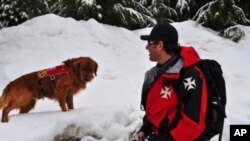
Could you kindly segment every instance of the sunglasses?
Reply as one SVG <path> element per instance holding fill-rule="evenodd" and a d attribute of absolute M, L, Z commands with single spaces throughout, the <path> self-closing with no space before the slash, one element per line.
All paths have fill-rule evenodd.
<path fill-rule="evenodd" d="M 148 41 L 147 46 L 156 45 L 160 42 L 158 41 Z"/>

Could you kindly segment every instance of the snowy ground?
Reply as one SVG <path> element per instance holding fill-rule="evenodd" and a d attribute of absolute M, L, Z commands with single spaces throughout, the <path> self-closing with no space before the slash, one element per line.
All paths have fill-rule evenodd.
<path fill-rule="evenodd" d="M 75 110 L 65 112 L 61 112 L 57 102 L 47 99 L 39 100 L 35 108 L 28 114 L 19 115 L 17 111 L 11 112 L 9 123 L 0 123 L 0 141 L 52 141 L 55 135 L 62 133 L 65 128 L 69 125 L 76 125 L 79 129 L 79 137 L 82 137 L 81 141 L 127 141 L 128 135 L 135 131 L 141 123 L 141 119 L 143 115 L 139 108 L 141 87 L 145 71 L 155 64 L 148 60 L 148 53 L 145 49 L 146 42 L 141 41 L 138 37 L 142 34 L 147 34 L 152 30 L 149 28 L 133 31 L 122 28 L 101 24 L 92 19 L 88 21 L 76 21 L 70 18 L 63 18 L 50 14 L 45 16 L 37 17 L 18 26 L 0 30 L 0 93 L 9 82 L 22 75 L 31 72 L 60 65 L 62 61 L 72 58 L 82 56 L 90 56 L 99 63 L 99 68 L 97 76 L 92 82 L 88 84 L 87 88 L 74 97 L 75 105 Z M 219 37 L 217 33 L 196 24 L 192 21 L 187 21 L 173 24 L 179 32 L 181 45 L 193 45 L 203 58 L 217 59 L 221 64 L 223 68 L 227 86 L 227 95 L 228 99 L 227 110 L 227 117 L 224 129 L 223 140 L 229 140 L 229 124 L 250 124 L 250 101 L 248 94 L 250 83 L 250 66 L 247 65 L 250 58 L 249 37 L 250 27 L 243 27 L 246 32 L 246 37 L 237 44 L 231 41 Z"/>

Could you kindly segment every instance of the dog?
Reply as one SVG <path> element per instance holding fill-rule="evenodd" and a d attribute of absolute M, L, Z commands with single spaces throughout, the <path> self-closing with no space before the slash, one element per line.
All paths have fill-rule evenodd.
<path fill-rule="evenodd" d="M 4 108 L 3 109 L 2 114 L 2 122 L 8 122 L 9 120 L 8 115 L 11 110 L 16 109 L 20 109 L 20 114 L 24 113 L 28 113 L 35 105 L 37 100 L 46 97 L 58 101 L 61 109 L 63 111 L 74 109 L 73 98 L 74 95 L 81 90 L 86 88 L 86 83 L 90 82 L 97 74 L 98 65 L 96 61 L 89 57 L 80 57 L 78 58 L 74 58 L 63 61 L 63 65 L 58 66 L 54 68 L 33 72 L 22 76 L 9 83 L 4 89 L 1 97 L 0 98 L 0 109 Z"/>

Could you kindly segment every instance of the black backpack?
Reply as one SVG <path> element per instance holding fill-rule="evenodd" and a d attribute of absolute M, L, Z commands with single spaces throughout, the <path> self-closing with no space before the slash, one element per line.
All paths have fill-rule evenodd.
<path fill-rule="evenodd" d="M 205 126 L 206 126 L 204 132 L 194 141 L 205 141 L 209 140 L 216 135 L 219 135 L 219 141 L 221 141 L 224 123 L 224 119 L 226 118 L 225 108 L 226 104 L 226 91 L 225 82 L 220 64 L 216 61 L 214 60 L 204 59 L 187 68 L 183 68 L 180 72 L 182 76 L 186 69 L 188 69 L 194 66 L 198 67 L 203 73 L 204 75 L 207 87 L 207 107 Z M 170 128 L 174 128 L 177 124 L 180 118 L 180 105 L 179 105 L 176 116 L 175 117 L 173 122 L 170 126 Z M 174 84 L 174 85 L 177 91 L 178 91 L 180 85 L 179 81 Z M 180 100 L 182 100 L 181 96 L 180 98 L 179 96 Z"/>
<path fill-rule="evenodd" d="M 225 81 L 223 76 L 223 72 L 220 65 L 217 61 L 213 60 L 205 59 L 200 61 L 195 65 L 200 68 L 203 73 L 204 74 L 207 86 L 207 91 L 208 97 L 206 119 L 206 126 L 205 130 L 202 135 L 203 139 L 204 137 L 210 139 L 216 135 L 219 135 L 219 141 L 221 140 L 223 129 L 224 124 L 224 120 L 226 117 L 225 106 L 226 108 L 226 90 Z"/>

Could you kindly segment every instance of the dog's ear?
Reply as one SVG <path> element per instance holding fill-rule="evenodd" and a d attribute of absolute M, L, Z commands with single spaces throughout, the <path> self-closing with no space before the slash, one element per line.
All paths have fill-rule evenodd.
<path fill-rule="evenodd" d="M 80 57 L 79 58 L 75 58 L 69 59 L 65 61 L 62 62 L 66 65 L 66 66 L 71 67 L 73 66 L 74 62 L 78 61 Z"/>
<path fill-rule="evenodd" d="M 94 71 L 96 77 L 97 75 L 97 73 L 98 65 L 95 61 L 95 68 Z"/>
<path fill-rule="evenodd" d="M 70 67 L 72 66 L 75 59 L 69 59 L 65 61 L 62 62 L 67 66 Z"/>
<path fill-rule="evenodd" d="M 74 59 L 69 59 L 65 61 L 63 61 L 64 64 L 72 69 L 73 72 L 78 75 L 80 66 L 80 64 L 77 60 L 79 59 L 77 58 L 72 58 Z"/>
<path fill-rule="evenodd" d="M 74 73 L 75 73 L 76 76 L 80 76 L 80 69 L 81 65 L 79 61 L 75 61 L 73 64 L 73 68 L 72 68 Z"/>

